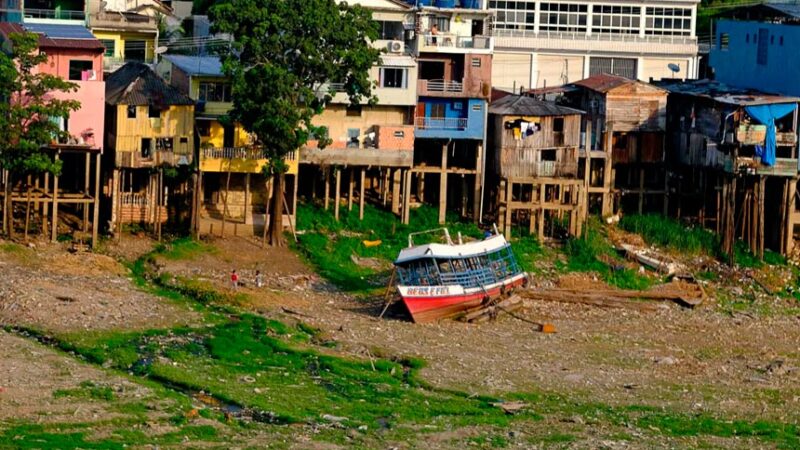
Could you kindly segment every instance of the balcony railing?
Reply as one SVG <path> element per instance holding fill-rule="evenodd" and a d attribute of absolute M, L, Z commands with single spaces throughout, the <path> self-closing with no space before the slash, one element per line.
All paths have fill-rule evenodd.
<path fill-rule="evenodd" d="M 142 206 L 146 206 L 148 203 L 148 199 L 146 195 L 141 193 L 127 192 L 123 192 L 121 196 L 121 201 L 122 205 Z"/>
<path fill-rule="evenodd" d="M 492 37 L 488 36 L 463 36 L 447 33 L 442 33 L 432 34 L 429 33 L 421 35 L 424 46 L 441 48 L 445 49 L 450 48 L 467 49 L 490 50 L 492 47 Z"/>
<path fill-rule="evenodd" d="M 108 71 L 112 71 L 116 69 L 129 62 L 134 62 L 147 63 L 152 62 L 142 58 L 136 58 L 114 57 L 108 57 L 104 56 L 103 60 L 103 64 L 104 70 Z"/>
<path fill-rule="evenodd" d="M 72 10 L 50 9 L 38 9 L 24 8 L 24 18 L 43 19 L 76 20 L 85 20 L 86 16 L 84 11 Z"/>
<path fill-rule="evenodd" d="M 415 120 L 415 124 L 416 128 L 421 129 L 448 130 L 463 130 L 467 128 L 468 124 L 468 118 L 444 118 L 422 117 L 417 117 Z"/>
<path fill-rule="evenodd" d="M 254 147 L 209 147 L 201 150 L 203 158 L 208 159 L 244 159 L 253 160 L 268 159 L 269 157 L 268 153 L 262 149 Z M 296 161 L 298 156 L 296 150 L 288 153 L 284 159 L 287 161 Z"/>
<path fill-rule="evenodd" d="M 542 31 L 537 33 L 533 30 L 511 30 L 494 28 L 492 36 L 499 37 L 530 38 L 549 39 L 556 39 L 580 41 L 611 42 L 659 43 L 660 44 L 697 44 L 697 38 L 692 36 L 657 36 L 632 34 L 593 33 L 589 36 L 584 32 L 564 32 Z"/>
<path fill-rule="evenodd" d="M 418 80 L 418 90 L 430 92 L 453 93 L 463 93 L 464 85 L 463 81 L 446 80 L 440 79 L 438 80 Z"/>

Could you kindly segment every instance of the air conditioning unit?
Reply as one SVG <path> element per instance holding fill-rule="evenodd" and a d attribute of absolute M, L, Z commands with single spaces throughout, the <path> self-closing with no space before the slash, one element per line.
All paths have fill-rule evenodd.
<path fill-rule="evenodd" d="M 390 41 L 387 46 L 390 53 L 403 53 L 404 51 L 404 43 L 401 41 Z"/>

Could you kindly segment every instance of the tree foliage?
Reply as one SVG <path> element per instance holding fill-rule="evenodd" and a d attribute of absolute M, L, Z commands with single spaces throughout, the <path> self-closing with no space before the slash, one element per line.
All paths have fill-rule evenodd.
<path fill-rule="evenodd" d="M 281 178 L 273 190 L 276 196 L 282 194 L 282 174 L 286 171 L 285 156 L 303 146 L 313 134 L 323 148 L 329 141 L 326 128 L 315 126 L 312 121 L 331 102 L 333 91 L 325 88 L 331 82 L 342 83 L 351 103 L 375 102 L 369 72 L 381 53 L 369 44 L 378 38 L 378 29 L 369 11 L 358 5 L 349 5 L 332 0 L 221 0 L 209 10 L 215 31 L 232 34 L 234 42 L 223 58 L 223 69 L 232 80 L 233 108 L 229 115 L 255 137 L 256 144 L 265 150 L 270 163 L 265 170 Z M 273 198 L 273 211 L 283 212 L 280 202 Z"/>
<path fill-rule="evenodd" d="M 75 100 L 65 100 L 53 98 L 53 94 L 59 92 L 75 92 L 77 85 L 53 75 L 38 72 L 37 67 L 42 63 L 47 61 L 47 54 L 38 51 L 38 35 L 34 33 L 11 33 L 9 37 L 12 48 L 11 56 L 0 52 L 0 97 L 5 101 L 0 101 L 0 127 L 3 131 L 0 135 L 0 164 L 18 179 L 25 174 L 47 172 L 58 175 L 61 169 L 60 161 L 55 161 L 44 147 L 55 138 L 62 138 L 68 136 L 52 118 L 67 117 L 70 112 L 80 108 L 80 103 Z"/>

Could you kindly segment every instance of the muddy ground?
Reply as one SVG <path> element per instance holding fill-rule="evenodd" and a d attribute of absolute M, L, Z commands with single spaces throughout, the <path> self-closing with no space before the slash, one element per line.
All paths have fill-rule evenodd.
<path fill-rule="evenodd" d="M 731 312 L 720 306 L 710 287 L 711 298 L 700 308 L 688 309 L 669 303 L 660 304 L 654 313 L 540 301 L 528 302 L 529 307 L 518 314 L 526 320 L 553 323 L 556 334 L 540 334 L 529 322 L 509 317 L 479 325 L 454 322 L 421 325 L 410 323 L 398 313 L 387 319 L 377 319 L 382 300 L 363 301 L 342 293 L 320 278 L 288 249 L 262 249 L 257 243 L 241 238 L 214 241 L 215 250 L 183 261 L 159 260 L 163 272 L 208 281 L 222 290 L 230 290 L 229 271 L 237 268 L 244 284 L 237 292 L 248 294 L 246 308 L 281 320 L 309 322 L 340 343 L 337 351 L 361 357 L 416 356 L 428 362 L 421 376 L 432 385 L 478 394 L 498 394 L 533 390 L 553 392 L 611 405 L 650 405 L 691 413 L 705 412 L 733 419 L 764 419 L 796 424 L 800 418 L 800 316 L 790 313 Z M 200 318 L 191 310 L 137 289 L 127 269 L 110 256 L 66 253 L 61 246 L 40 244 L 36 247 L 0 251 L 0 325 L 64 332 L 107 329 L 129 330 L 194 324 Z M 89 399 L 53 395 L 57 390 L 78 389 L 86 379 L 110 388 L 121 398 L 148 399 L 148 388 L 81 362 L 18 335 L 0 333 L 0 423 L 9 419 L 52 420 L 70 418 L 89 421 L 113 419 L 118 412 L 105 409 Z M 129 241 L 108 251 L 116 257 L 137 256 L 152 243 L 132 237 Z M 691 441 L 642 441 L 642 447 L 693 446 Z M 752 447 L 753 442 L 722 440 L 710 442 L 719 447 Z M 595 441 L 572 443 L 573 448 L 618 446 Z M 255 270 L 264 272 L 266 287 L 256 288 L 253 281 Z M 299 433 L 294 446 L 306 449 L 306 434 Z M 760 300 L 785 307 L 785 298 L 768 298 Z M 148 414 L 158 415 L 163 408 L 155 407 Z M 775 307 L 769 311 L 793 311 Z"/>

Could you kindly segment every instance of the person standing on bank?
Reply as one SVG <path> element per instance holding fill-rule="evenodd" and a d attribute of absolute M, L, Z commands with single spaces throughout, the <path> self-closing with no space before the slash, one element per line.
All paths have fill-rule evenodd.
<path fill-rule="evenodd" d="M 232 287 L 235 291 L 238 287 L 239 281 L 238 273 L 237 275 L 236 269 L 233 269 L 230 276 L 231 284 Z"/>

